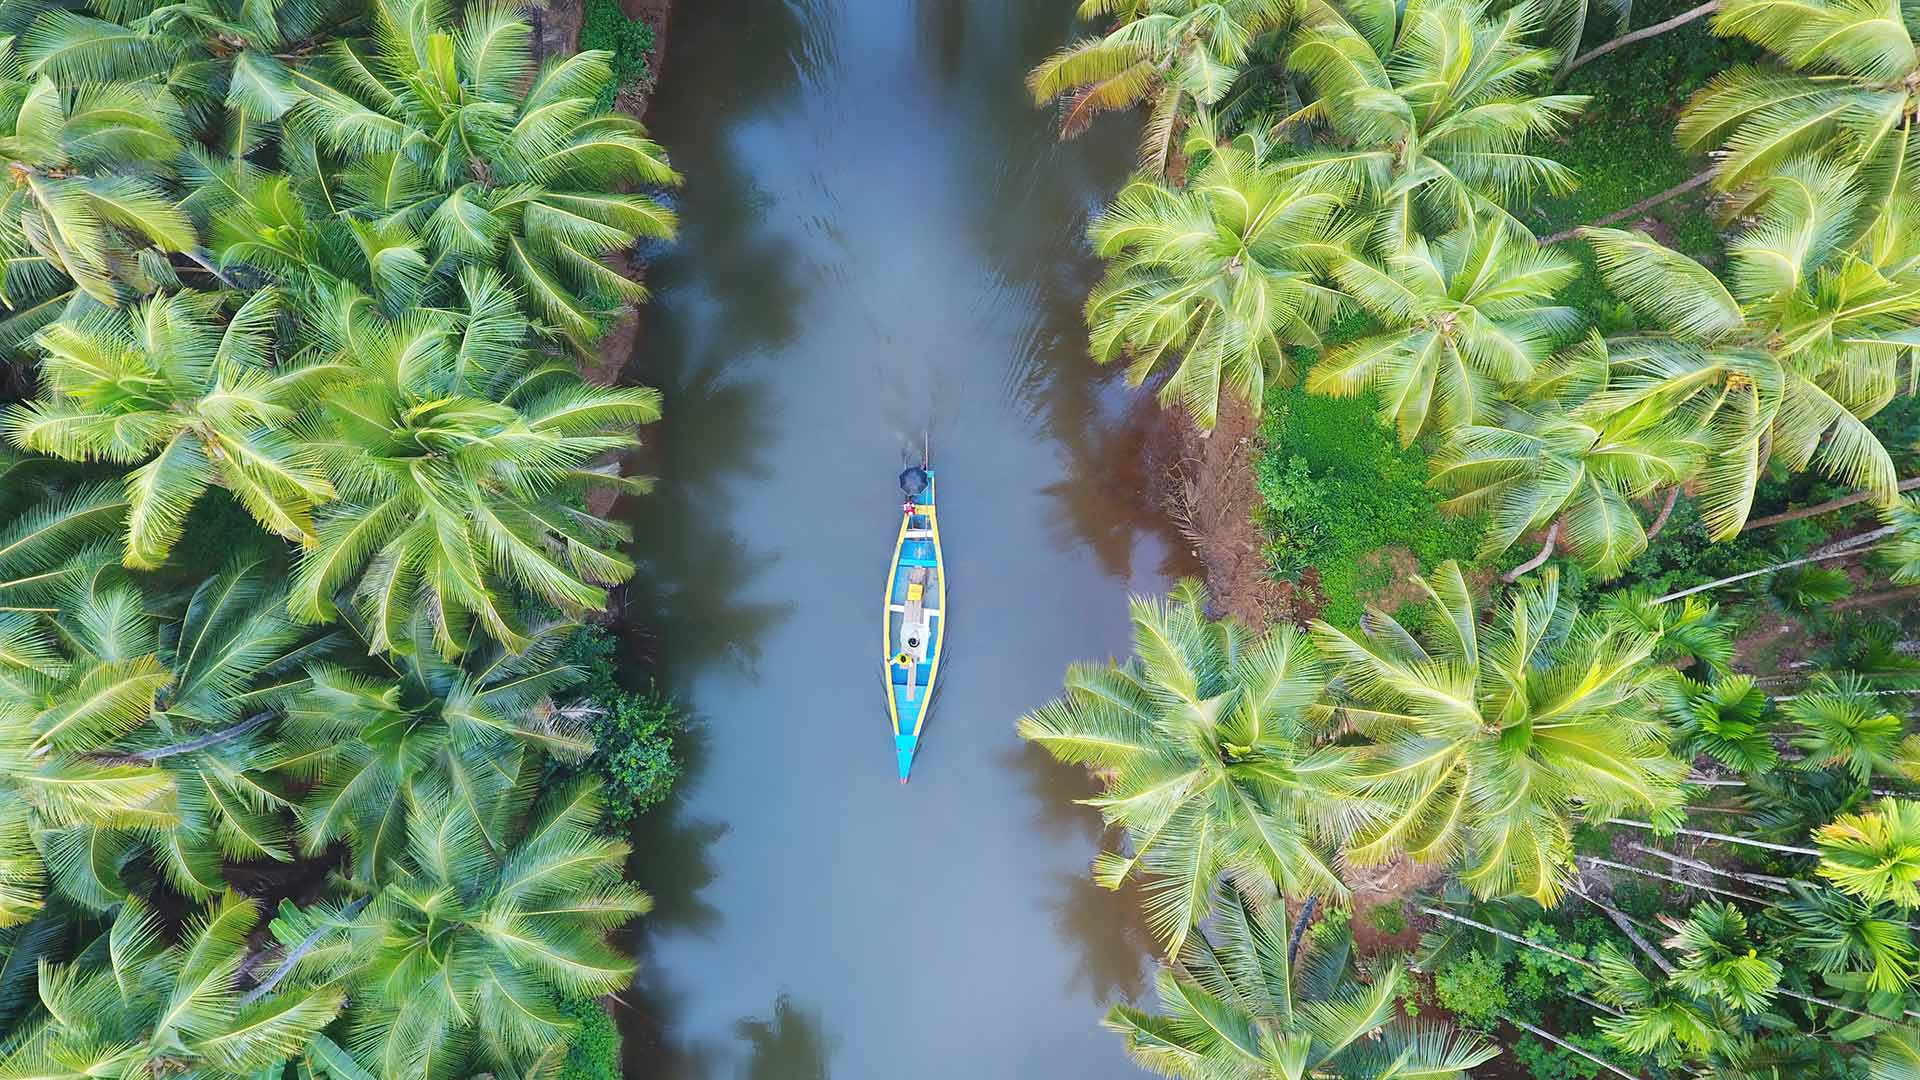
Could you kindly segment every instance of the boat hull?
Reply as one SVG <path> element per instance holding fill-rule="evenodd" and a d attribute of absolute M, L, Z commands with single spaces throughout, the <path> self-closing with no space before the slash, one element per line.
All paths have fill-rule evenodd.
<path fill-rule="evenodd" d="M 893 730 L 897 771 L 902 784 L 907 781 L 937 683 L 946 634 L 946 579 L 935 500 L 936 485 L 932 469 L 927 469 L 927 487 L 903 507 L 886 584 L 883 618 L 883 670 L 886 676 L 887 706 Z"/>

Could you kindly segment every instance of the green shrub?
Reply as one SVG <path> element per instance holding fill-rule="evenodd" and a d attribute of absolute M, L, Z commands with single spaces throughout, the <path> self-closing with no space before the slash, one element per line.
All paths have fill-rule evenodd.
<path fill-rule="evenodd" d="M 1505 1015 L 1509 1002 L 1504 965 L 1477 949 L 1450 958 L 1435 972 L 1434 987 L 1438 1003 L 1453 1014 L 1463 1026 L 1483 1030 L 1489 1029 Z"/>
<path fill-rule="evenodd" d="M 1523 1035 L 1510 1047 L 1514 1056 L 1535 1080 L 1594 1080 L 1601 1072 L 1600 1066 L 1583 1057 L 1530 1035 Z M 1605 1058 L 1608 1046 L 1603 1037 L 1577 1032 L 1560 1035 L 1567 1042 Z"/>
<path fill-rule="evenodd" d="M 622 1072 L 620 1035 L 612 1019 L 597 1000 L 590 998 L 570 998 L 561 1003 L 561 1012 L 577 1025 L 569 1041 L 568 1054 L 559 1074 L 559 1080 L 621 1080 Z"/>
<path fill-rule="evenodd" d="M 616 663 L 619 641 L 604 627 L 586 624 L 564 645 L 559 658 L 585 672 L 583 681 L 567 693 L 566 700 L 593 708 L 589 725 L 597 748 L 584 767 L 592 769 L 605 783 L 609 817 L 622 824 L 666 796 L 682 771 L 673 755 L 674 737 L 685 728 L 684 712 L 675 700 L 651 682 L 645 691 L 628 690 L 619 683 Z"/>
<path fill-rule="evenodd" d="M 676 700 L 651 683 L 644 692 L 621 690 L 602 703 L 602 709 L 592 720 L 596 749 L 591 762 L 607 787 L 609 814 L 615 822 L 624 822 L 664 798 L 682 771 L 672 752 L 674 736 L 684 728 L 683 714 Z"/>
<path fill-rule="evenodd" d="M 1346 399 L 1322 397 L 1292 386 L 1269 393 L 1260 432 L 1263 449 L 1255 468 L 1262 504 L 1257 514 L 1268 541 L 1267 557 L 1275 573 L 1295 579 L 1311 567 L 1319 570 L 1324 617 L 1335 623 L 1352 624 L 1365 607 L 1360 594 L 1391 583 L 1394 572 L 1392 561 L 1379 554 L 1386 547 L 1406 548 L 1424 571 L 1449 558 L 1471 559 L 1481 531 L 1478 521 L 1444 514 L 1437 508 L 1442 497 L 1428 486 L 1429 466 L 1421 448 L 1402 448 L 1393 433 L 1377 421 L 1377 402 L 1370 396 Z"/>
<path fill-rule="evenodd" d="M 1383 934 L 1396 935 L 1405 931 L 1409 924 L 1401 905 L 1397 903 L 1388 903 L 1378 905 L 1368 910 L 1367 919 L 1372 926 Z"/>
<path fill-rule="evenodd" d="M 612 54 L 611 63 L 615 77 L 615 86 L 607 91 L 602 104 L 610 107 L 617 89 L 646 84 L 650 75 L 648 59 L 655 42 L 655 29 L 644 20 L 627 17 L 617 0 L 588 0 L 583 16 L 579 42 L 581 50 L 604 50 Z"/>

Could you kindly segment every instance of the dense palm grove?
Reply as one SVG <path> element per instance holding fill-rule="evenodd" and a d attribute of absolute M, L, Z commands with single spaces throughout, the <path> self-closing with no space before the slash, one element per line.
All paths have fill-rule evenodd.
<path fill-rule="evenodd" d="M 1086 304 L 1095 359 L 1119 362 L 1202 429 L 1279 400 L 1287 411 L 1259 430 L 1269 443 L 1310 418 L 1297 393 L 1355 399 L 1425 471 L 1433 506 L 1479 533 L 1481 545 L 1378 594 L 1321 596 L 1329 616 L 1264 629 L 1210 616 L 1206 590 L 1184 583 L 1168 601 L 1135 601 L 1133 659 L 1069 671 L 1066 696 L 1021 720 L 1022 736 L 1097 776 L 1096 807 L 1116 838 L 1092 869 L 1105 887 L 1135 886 L 1166 956 L 1152 1001 L 1116 1007 L 1107 1019 L 1139 1063 L 1172 1077 L 1460 1077 L 1507 1046 L 1533 1077 L 1912 1080 L 1920 1071 L 1920 748 L 1907 697 L 1920 685 L 1904 622 L 1831 607 L 1857 583 L 1920 581 L 1910 432 L 1888 418 L 1913 391 L 1920 334 L 1920 155 L 1913 130 L 1920 8 L 1889 2 L 1721 0 L 1623 38 L 1631 6 L 1461 0 L 1087 0 L 1078 11 L 1097 28 L 1031 73 L 1037 102 L 1057 102 L 1068 138 L 1114 109 L 1145 112 L 1140 171 L 1089 230 L 1108 271 Z M 1568 197 L 1584 178 L 1556 159 L 1594 102 L 1559 87 L 1590 60 L 1630 84 L 1636 43 L 1711 14 L 1710 31 L 1745 57 L 1673 99 L 1668 146 L 1703 155 L 1709 173 L 1646 202 L 1545 236 L 1534 204 Z M 1879 519 L 1742 573 L 1653 586 L 1640 560 L 1657 536 L 1704 562 L 1751 530 L 1853 507 Z M 1739 633 L 1757 613 L 1819 627 L 1817 651 L 1788 667 L 1751 670 Z M 1259 479 L 1277 546 L 1322 523 L 1298 507 L 1332 491 L 1278 470 Z M 1714 223 L 1705 252 L 1636 226 L 1646 209 L 1699 188 L 1712 198 L 1687 212 Z M 1819 505 L 1773 515 L 1783 492 Z"/>
<path fill-rule="evenodd" d="M 660 410 L 654 390 L 589 383 L 578 366 L 613 320 L 645 293 L 616 261 L 640 239 L 671 236 L 674 214 L 648 191 L 679 179 L 635 120 L 608 110 L 615 76 L 601 51 L 534 61 L 528 24 L 508 5 L 425 1 L 0 2 L 1 338 L 8 360 L 0 587 L 0 1077 L 559 1077 L 584 1003 L 627 985 L 633 965 L 609 935 L 650 905 L 624 878 L 627 848 L 603 830 L 602 792 L 587 763 L 607 687 L 589 688 L 585 619 L 633 569 L 594 489 L 639 490 L 617 459 Z"/>

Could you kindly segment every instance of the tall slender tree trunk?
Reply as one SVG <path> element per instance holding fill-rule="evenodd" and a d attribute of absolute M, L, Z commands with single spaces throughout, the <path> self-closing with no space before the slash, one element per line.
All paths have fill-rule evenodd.
<path fill-rule="evenodd" d="M 1290 967 L 1297 958 L 1297 953 L 1307 927 L 1318 904 L 1318 896 L 1309 896 L 1302 908 L 1291 931 L 1288 948 L 1288 960 Z"/>
<path fill-rule="evenodd" d="M 1809 506 L 1748 520 L 1741 531 L 1746 532 L 1816 516 L 1857 504 L 1876 497 L 1874 492 L 1858 492 Z M 1895 491 L 1905 492 L 1920 488 L 1920 476 L 1900 481 Z"/>
<path fill-rule="evenodd" d="M 1741 845 L 1751 846 L 1791 854 L 1818 857 L 1821 853 L 1815 849 L 1779 844 L 1716 832 L 1680 828 L 1671 831 L 1677 834 Z M 1609 818 L 1607 823 L 1630 826 L 1649 831 L 1659 831 L 1650 823 L 1631 819 Z"/>
<path fill-rule="evenodd" d="M 1680 484 L 1676 484 L 1669 489 L 1662 508 L 1654 521 L 1648 528 L 1645 535 L 1648 543 L 1657 537 L 1667 524 L 1681 492 Z"/>
<path fill-rule="evenodd" d="M 1560 74 L 1561 82 L 1574 71 L 1590 62 L 1628 45 L 1649 39 L 1718 11 L 1720 7 L 1719 0 L 1709 1 L 1672 18 L 1617 37 L 1575 58 Z"/>
<path fill-rule="evenodd" d="M 1510 584 L 1545 563 L 1554 551 L 1561 528 L 1561 521 L 1555 520 L 1549 527 L 1540 550 L 1533 557 L 1518 565 L 1501 577 L 1503 581 Z"/>
<path fill-rule="evenodd" d="M 1603 227 L 1635 217 L 1655 207 L 1694 190 L 1708 183 L 1715 174 L 1715 170 L 1708 169 L 1683 182 L 1621 210 L 1607 215 L 1587 225 L 1574 227 L 1550 235 L 1540 241 L 1542 245 L 1557 244 L 1575 236 L 1583 227 Z"/>
<path fill-rule="evenodd" d="M 1768 575 L 1798 566 L 1827 561 L 1873 550 L 1878 541 L 1898 531 L 1894 525 L 1883 528 L 1838 542 L 1812 555 L 1779 563 L 1763 568 L 1723 578 L 1656 598 L 1655 603 L 1662 603 L 1756 577 Z"/>

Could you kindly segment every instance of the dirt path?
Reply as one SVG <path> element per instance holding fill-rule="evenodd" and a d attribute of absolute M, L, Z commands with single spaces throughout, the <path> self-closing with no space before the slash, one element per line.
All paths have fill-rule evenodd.
<path fill-rule="evenodd" d="M 1160 409 L 1150 398 L 1142 397 L 1143 407 L 1158 411 L 1148 438 L 1147 462 L 1155 503 L 1170 516 L 1202 566 L 1216 615 L 1230 615 L 1253 627 L 1262 628 L 1282 622 L 1305 624 L 1319 607 L 1309 581 L 1299 585 L 1274 579 L 1268 568 L 1264 536 L 1253 515 L 1261 500 L 1253 467 L 1259 455 L 1258 420 L 1245 404 L 1224 402 L 1216 428 L 1207 436 L 1179 409 Z"/>

